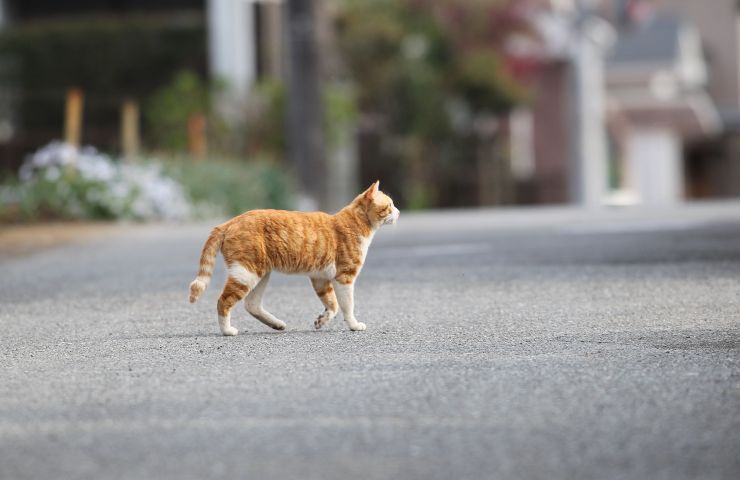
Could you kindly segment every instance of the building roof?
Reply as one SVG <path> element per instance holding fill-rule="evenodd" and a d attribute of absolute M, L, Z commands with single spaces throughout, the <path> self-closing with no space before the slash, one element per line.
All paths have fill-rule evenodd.
<path fill-rule="evenodd" d="M 615 45 L 607 59 L 610 64 L 614 65 L 640 63 L 674 63 L 680 54 L 680 41 L 681 31 L 685 24 L 679 17 L 665 15 L 657 15 L 648 21 L 631 27 L 621 32 Z"/>

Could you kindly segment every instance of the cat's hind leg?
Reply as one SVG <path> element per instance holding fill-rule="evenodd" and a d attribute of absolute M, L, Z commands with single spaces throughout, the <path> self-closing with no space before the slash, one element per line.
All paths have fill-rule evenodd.
<path fill-rule="evenodd" d="M 230 276 L 227 280 L 221 295 L 217 303 L 217 308 L 219 324 L 222 334 L 226 336 L 233 336 L 238 334 L 238 330 L 231 325 L 231 310 L 235 304 L 246 296 L 250 289 L 248 285 L 243 284 L 231 277 Z"/>
<path fill-rule="evenodd" d="M 271 314 L 262 307 L 262 299 L 271 274 L 269 272 L 264 275 L 247 297 L 245 303 L 246 310 L 259 321 L 273 329 L 278 330 L 284 330 L 286 327 L 286 323 Z"/>
<path fill-rule="evenodd" d="M 338 305 L 336 296 L 330 280 L 311 278 L 312 285 L 315 292 L 325 307 L 325 310 L 317 318 L 314 323 L 315 328 L 318 329 L 333 319 L 337 315 L 338 309 Z"/>

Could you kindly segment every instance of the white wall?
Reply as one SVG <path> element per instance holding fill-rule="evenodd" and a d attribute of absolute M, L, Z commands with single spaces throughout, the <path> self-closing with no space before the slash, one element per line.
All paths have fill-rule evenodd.
<path fill-rule="evenodd" d="M 682 145 L 680 136 L 668 128 L 644 128 L 636 127 L 628 136 L 626 150 L 626 189 L 635 194 L 640 203 L 647 205 L 665 205 L 674 204 L 684 200 L 684 183 Z"/>

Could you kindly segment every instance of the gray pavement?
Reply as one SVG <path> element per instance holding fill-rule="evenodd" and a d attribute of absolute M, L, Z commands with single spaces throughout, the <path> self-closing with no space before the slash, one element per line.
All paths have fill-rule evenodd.
<path fill-rule="evenodd" d="M 187 304 L 187 288 L 196 271 L 198 253 L 211 225 L 133 227 L 120 234 L 0 262 L 0 479 L 116 478 L 485 479 L 740 479 L 740 203 L 658 210 L 586 212 L 568 209 L 440 212 L 401 216 L 399 226 L 378 233 L 357 287 L 356 316 L 369 327 L 365 332 L 349 332 L 340 317 L 318 333 L 311 326 L 321 307 L 305 277 L 274 276 L 266 296 L 266 307 L 289 324 L 287 332 L 272 332 L 237 307 L 234 314 L 239 337 L 218 336 L 214 308 L 224 270 L 220 264 L 212 284 L 196 306 Z"/>

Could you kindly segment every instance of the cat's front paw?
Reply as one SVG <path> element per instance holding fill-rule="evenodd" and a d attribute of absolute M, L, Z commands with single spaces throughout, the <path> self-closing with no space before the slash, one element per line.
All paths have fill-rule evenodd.
<path fill-rule="evenodd" d="M 222 330 L 222 334 L 225 336 L 234 336 L 238 334 L 238 329 L 232 326 Z"/>
<path fill-rule="evenodd" d="M 354 325 L 350 326 L 350 330 L 355 331 L 362 331 L 366 330 L 366 326 L 365 324 L 361 322 L 358 322 Z"/>

